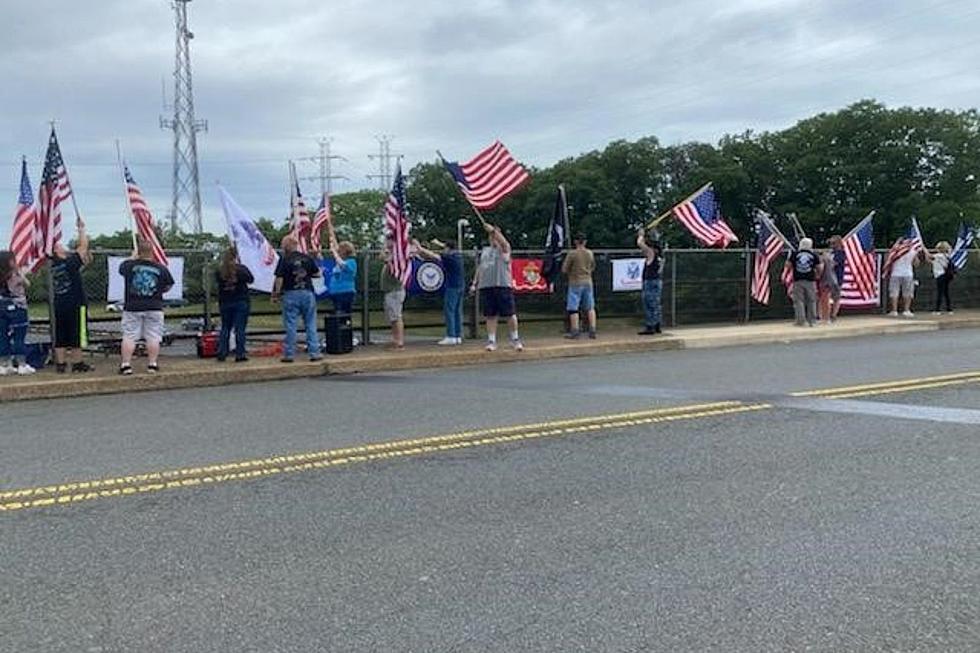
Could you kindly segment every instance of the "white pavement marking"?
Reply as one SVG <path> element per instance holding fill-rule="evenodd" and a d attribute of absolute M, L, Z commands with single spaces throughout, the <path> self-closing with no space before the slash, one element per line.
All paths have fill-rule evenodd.
<path fill-rule="evenodd" d="M 812 411 L 877 416 L 899 419 L 907 419 L 960 424 L 980 424 L 980 410 L 957 408 L 902 404 L 871 401 L 810 398 L 788 398 L 769 401 L 774 405 L 781 408 L 792 408 Z"/>

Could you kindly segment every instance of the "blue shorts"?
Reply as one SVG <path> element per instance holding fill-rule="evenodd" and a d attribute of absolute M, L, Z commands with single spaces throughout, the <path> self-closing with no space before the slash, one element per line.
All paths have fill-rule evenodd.
<path fill-rule="evenodd" d="M 590 311 L 594 309 L 594 290 L 592 285 L 570 285 L 567 291 L 567 302 L 566 307 L 567 311 L 573 313 L 582 310 Z"/>

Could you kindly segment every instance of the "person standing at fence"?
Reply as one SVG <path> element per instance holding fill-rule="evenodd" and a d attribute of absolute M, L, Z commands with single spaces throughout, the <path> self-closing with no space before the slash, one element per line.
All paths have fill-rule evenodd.
<path fill-rule="evenodd" d="M 136 249 L 131 258 L 121 263 L 119 273 L 125 278 L 124 307 L 122 315 L 122 335 L 120 375 L 133 375 L 132 358 L 139 340 L 144 339 L 148 358 L 147 369 L 151 374 L 159 371 L 158 359 L 164 331 L 164 295 L 175 283 L 167 267 L 155 261 L 151 242 L 137 235 Z"/>
<path fill-rule="evenodd" d="M 275 272 L 275 280 L 271 298 L 273 302 L 282 302 L 283 323 L 285 332 L 284 352 L 280 362 L 292 363 L 294 359 L 298 324 L 298 319 L 302 316 L 306 333 L 306 344 L 310 361 L 322 360 L 316 322 L 316 300 L 312 280 L 320 275 L 319 267 L 313 258 L 298 250 L 299 242 L 294 236 L 288 235 L 281 242 L 283 253 Z"/>
<path fill-rule="evenodd" d="M 821 254 L 822 271 L 818 283 L 818 313 L 822 324 L 829 324 L 836 321 L 841 299 L 841 274 L 838 274 L 837 261 L 834 255 L 834 250 L 830 249 Z M 833 240 L 831 244 L 833 248 Z"/>
<path fill-rule="evenodd" d="M 793 279 L 792 297 L 794 308 L 796 326 L 815 326 L 817 309 L 816 280 L 823 274 L 823 264 L 819 256 L 812 251 L 812 239 L 804 237 L 800 239 L 798 249 L 788 257 L 786 264 L 791 270 Z"/>
<path fill-rule="evenodd" d="M 254 277 L 249 268 L 240 263 L 237 248 L 233 245 L 223 253 L 219 267 L 216 271 L 215 276 L 218 289 L 218 298 L 221 323 L 217 359 L 220 363 L 226 360 L 230 347 L 230 337 L 233 329 L 235 336 L 235 362 L 243 362 L 247 360 L 246 343 L 246 329 L 251 307 L 250 303 L 249 284 L 254 283 Z"/>
<path fill-rule="evenodd" d="M 950 285 L 954 278 L 956 270 L 950 259 L 951 245 L 945 241 L 941 241 L 935 246 L 936 254 L 925 253 L 927 258 L 931 261 L 933 274 L 936 284 L 936 294 L 934 315 L 940 314 L 942 302 L 945 301 L 946 312 L 953 314 L 950 295 Z"/>
<path fill-rule="evenodd" d="M 329 237 L 329 246 L 331 254 L 335 262 L 328 284 L 329 293 L 335 312 L 339 314 L 351 314 L 355 295 L 357 272 L 356 247 L 349 241 L 342 241 L 338 242 L 331 219 L 328 218 L 327 224 Z"/>
<path fill-rule="evenodd" d="M 471 292 L 479 290 L 484 316 L 486 320 L 487 339 L 486 350 L 492 352 L 497 350 L 497 327 L 498 319 L 504 316 L 508 321 L 510 341 L 513 349 L 520 352 L 524 350 L 524 346 L 519 336 L 519 327 L 514 296 L 511 266 L 511 246 L 498 227 L 484 222 L 484 226 L 490 243 L 481 250 L 475 276 L 470 288 Z"/>
<path fill-rule="evenodd" d="M 902 300 L 902 310 L 901 315 L 908 318 L 915 317 L 911 309 L 915 291 L 914 268 L 919 265 L 919 252 L 916 248 L 912 248 L 905 254 L 894 260 L 889 275 L 888 286 L 890 306 L 889 316 L 898 318 L 899 300 L 900 296 Z M 902 242 L 900 238 L 892 247 L 896 247 Z"/>
<path fill-rule="evenodd" d="M 596 323 L 597 319 L 592 275 L 595 269 L 595 258 L 593 252 L 586 248 L 586 237 L 584 233 L 577 233 L 574 238 L 575 248 L 565 256 L 562 266 L 562 273 L 567 276 L 568 280 L 566 303 L 566 311 L 568 315 L 570 331 L 564 337 L 571 339 L 576 339 L 580 337 L 580 310 L 586 311 L 588 324 L 588 335 L 590 339 L 596 339 Z"/>
<path fill-rule="evenodd" d="M 434 239 L 433 245 L 443 247 L 440 254 L 424 247 L 416 240 L 412 242 L 416 248 L 418 255 L 427 259 L 440 262 L 444 273 L 443 294 L 443 307 L 446 330 L 446 336 L 438 341 L 436 345 L 449 346 L 462 344 L 462 297 L 465 284 L 462 255 L 456 247 L 456 243 L 450 240 L 443 243 Z"/>
<path fill-rule="evenodd" d="M 29 283 L 17 264 L 14 254 L 9 251 L 1 251 L 0 256 L 0 376 L 17 374 L 22 375 L 32 374 L 36 371 L 25 359 L 25 342 L 29 324 L 27 297 L 26 293 Z M 4 364 L 3 358 L 7 358 L 7 365 Z"/>
<path fill-rule="evenodd" d="M 92 259 L 89 247 L 89 240 L 83 221 L 79 217 L 76 222 L 78 237 L 77 245 L 74 252 L 67 251 L 60 242 L 55 245 L 53 254 L 50 258 L 52 288 L 54 299 L 55 332 L 54 355 L 57 373 L 65 373 L 70 359 L 72 372 L 88 372 L 93 370 L 92 366 L 82 360 L 83 348 L 87 346 L 87 300 L 81 273 L 82 269 L 91 263 Z"/>
<path fill-rule="evenodd" d="M 638 247 L 644 255 L 644 265 L 642 273 L 642 296 L 645 318 L 645 328 L 637 333 L 640 335 L 650 335 L 662 333 L 662 308 L 661 304 L 662 288 L 662 275 L 664 265 L 660 243 L 656 239 L 651 243 L 647 242 L 645 231 L 641 228 L 638 233 L 636 242 Z"/>
<path fill-rule="evenodd" d="M 393 275 L 389 268 L 388 262 L 391 258 L 390 244 L 386 244 L 382 254 L 384 262 L 380 275 L 380 287 L 383 293 L 383 305 L 385 317 L 390 326 L 391 332 L 391 347 L 396 350 L 404 349 L 404 329 L 403 307 L 406 296 L 406 290 L 400 279 Z"/>

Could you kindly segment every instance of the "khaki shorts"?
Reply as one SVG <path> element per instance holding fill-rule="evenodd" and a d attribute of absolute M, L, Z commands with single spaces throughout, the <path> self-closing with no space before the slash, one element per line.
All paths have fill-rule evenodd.
<path fill-rule="evenodd" d="M 387 321 L 391 323 L 402 320 L 403 314 L 403 305 L 407 292 L 403 289 L 399 289 L 386 292 L 384 296 L 384 310 Z"/>
<path fill-rule="evenodd" d="M 164 329 L 164 311 L 150 311 L 130 312 L 124 311 L 122 315 L 122 326 L 123 338 L 134 342 L 142 339 L 149 343 L 161 343 Z"/>
<path fill-rule="evenodd" d="M 897 277 L 893 276 L 889 278 L 888 290 L 890 298 L 897 298 L 900 294 L 904 297 L 912 297 L 914 293 L 914 277 Z"/>

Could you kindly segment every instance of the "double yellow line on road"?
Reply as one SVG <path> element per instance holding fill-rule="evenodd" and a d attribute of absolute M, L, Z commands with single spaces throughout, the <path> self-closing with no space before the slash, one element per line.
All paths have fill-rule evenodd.
<path fill-rule="evenodd" d="M 0 512 L 5 512 L 59 505 L 70 505 L 88 501 L 259 478 L 282 474 L 409 456 L 427 454 L 551 437 L 558 437 L 659 423 L 756 411 L 772 407 L 764 403 L 747 404 L 739 401 L 719 402 L 681 406 L 475 430 L 334 449 L 91 480 L 19 489 L 0 492 Z"/>
<path fill-rule="evenodd" d="M 858 385 L 790 393 L 795 397 L 813 397 L 841 399 L 890 394 L 968 384 L 980 382 L 980 371 L 960 373 Z"/>

